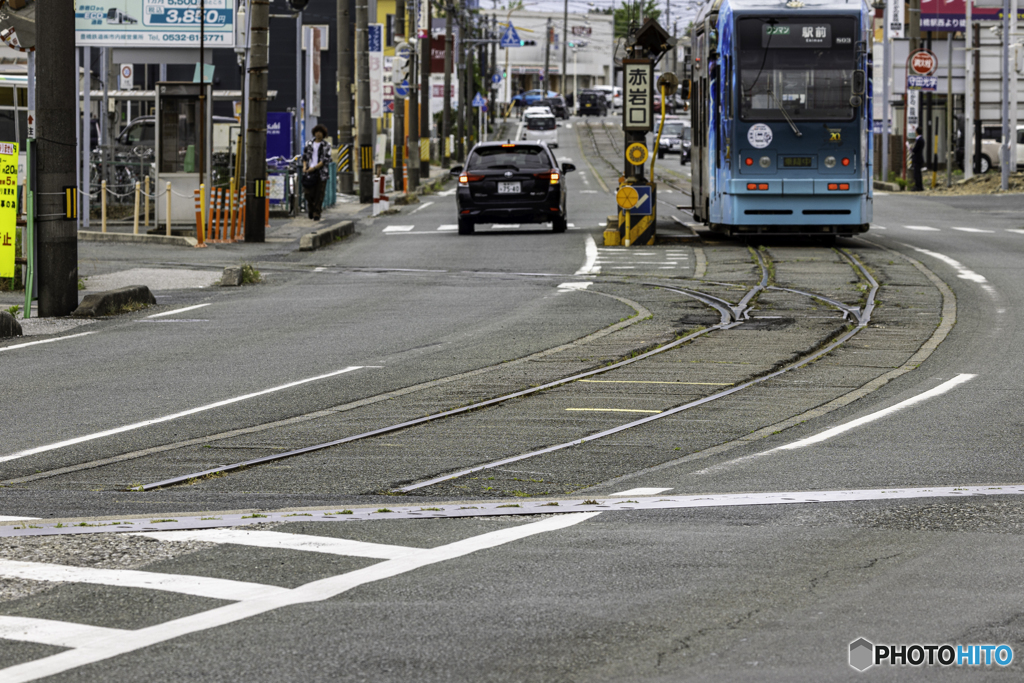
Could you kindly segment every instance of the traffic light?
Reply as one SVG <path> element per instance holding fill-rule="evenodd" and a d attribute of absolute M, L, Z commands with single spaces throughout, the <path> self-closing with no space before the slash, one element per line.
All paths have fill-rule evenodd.
<path fill-rule="evenodd" d="M 295 11 L 303 11 L 308 4 L 308 0 L 287 0 L 290 7 Z"/>
<path fill-rule="evenodd" d="M 536 41 L 534 40 L 520 40 L 520 46 L 532 46 L 536 45 Z"/>

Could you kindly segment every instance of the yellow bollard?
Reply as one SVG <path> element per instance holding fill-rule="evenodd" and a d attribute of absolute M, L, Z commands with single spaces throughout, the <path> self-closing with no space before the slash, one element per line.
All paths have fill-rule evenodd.
<path fill-rule="evenodd" d="M 171 184 L 169 181 L 166 185 L 165 211 L 166 217 L 166 235 L 171 237 L 171 201 L 172 197 Z"/>
<path fill-rule="evenodd" d="M 206 219 L 206 205 L 205 184 L 200 184 L 199 188 L 200 194 L 200 204 L 199 223 L 197 231 L 197 238 L 198 242 L 197 247 L 205 247 L 205 237 L 206 227 L 205 223 Z"/>
<path fill-rule="evenodd" d="M 101 182 L 101 231 L 106 234 L 107 231 L 107 204 L 106 179 Z"/>
<path fill-rule="evenodd" d="M 235 238 L 234 229 L 237 206 L 236 201 L 236 180 L 233 176 L 230 180 L 230 186 L 228 200 L 229 204 L 228 225 L 230 226 L 230 230 L 226 230 L 226 238 L 227 242 L 233 242 Z"/>
<path fill-rule="evenodd" d="M 139 221 L 140 199 L 140 193 L 141 183 L 136 180 L 135 186 L 134 211 L 133 234 L 138 235 L 139 233 Z"/>
<path fill-rule="evenodd" d="M 150 176 L 146 175 L 144 181 L 145 210 L 144 215 L 144 225 L 148 231 L 150 218 Z M 154 219 L 154 225 L 156 222 L 155 217 Z"/>
<path fill-rule="evenodd" d="M 628 247 L 630 246 L 630 220 L 631 216 L 628 210 L 625 213 L 625 233 L 623 241 L 623 246 Z"/>

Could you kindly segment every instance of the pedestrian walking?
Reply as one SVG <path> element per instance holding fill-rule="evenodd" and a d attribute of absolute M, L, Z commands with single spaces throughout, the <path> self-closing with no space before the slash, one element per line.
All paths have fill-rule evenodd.
<path fill-rule="evenodd" d="M 308 217 L 312 220 L 320 221 L 326 186 L 329 177 L 330 145 L 325 139 L 328 132 L 325 126 L 318 124 L 313 129 L 313 139 L 307 142 L 303 154 L 303 175 L 302 182 L 306 201 Z"/>
<path fill-rule="evenodd" d="M 916 137 L 913 143 L 911 155 L 911 160 L 913 175 L 914 186 L 913 191 L 923 191 L 923 180 L 922 175 L 924 163 L 924 139 L 922 133 L 922 129 L 919 125 L 916 129 Z"/>

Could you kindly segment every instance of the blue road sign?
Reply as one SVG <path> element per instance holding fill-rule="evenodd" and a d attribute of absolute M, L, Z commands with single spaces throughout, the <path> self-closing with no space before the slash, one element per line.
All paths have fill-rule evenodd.
<path fill-rule="evenodd" d="M 502 79 L 500 74 L 496 73 L 492 75 L 492 83 L 494 84 L 498 84 L 500 83 Z"/>
<path fill-rule="evenodd" d="M 652 215 L 652 192 L 650 186 L 633 186 L 633 188 L 638 194 L 638 200 L 635 206 L 628 210 L 631 216 L 647 216 Z"/>
<path fill-rule="evenodd" d="M 478 92 L 472 101 L 471 106 L 475 107 L 479 107 L 486 106 L 486 101 L 484 97 Z"/>
<path fill-rule="evenodd" d="M 409 80 L 404 80 L 399 84 L 394 86 L 394 91 L 396 96 L 400 98 L 405 98 L 408 96 L 410 87 L 408 81 Z"/>
<path fill-rule="evenodd" d="M 513 25 L 510 23 L 500 41 L 499 46 L 503 48 L 516 47 L 520 47 L 521 41 Z"/>

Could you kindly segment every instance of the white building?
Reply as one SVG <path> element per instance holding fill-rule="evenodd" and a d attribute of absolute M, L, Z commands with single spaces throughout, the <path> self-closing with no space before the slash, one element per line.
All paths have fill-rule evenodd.
<path fill-rule="evenodd" d="M 614 76 L 613 59 L 613 16 L 600 14 L 568 14 L 568 27 L 564 26 L 563 12 L 512 11 L 508 17 L 522 41 L 533 41 L 537 44 L 505 49 L 499 48 L 497 54 L 497 73 L 507 73 L 507 82 L 500 84 L 498 92 L 499 101 L 505 102 L 518 92 L 541 87 L 545 63 L 545 34 L 549 19 L 551 23 L 551 41 L 548 65 L 549 81 L 547 88 L 566 95 L 573 91 L 575 75 L 578 89 L 611 83 Z M 566 48 L 566 73 L 562 74 L 562 48 L 566 27 L 570 45 L 576 46 Z M 499 31 L 504 32 L 507 26 L 506 18 L 498 16 Z"/>

